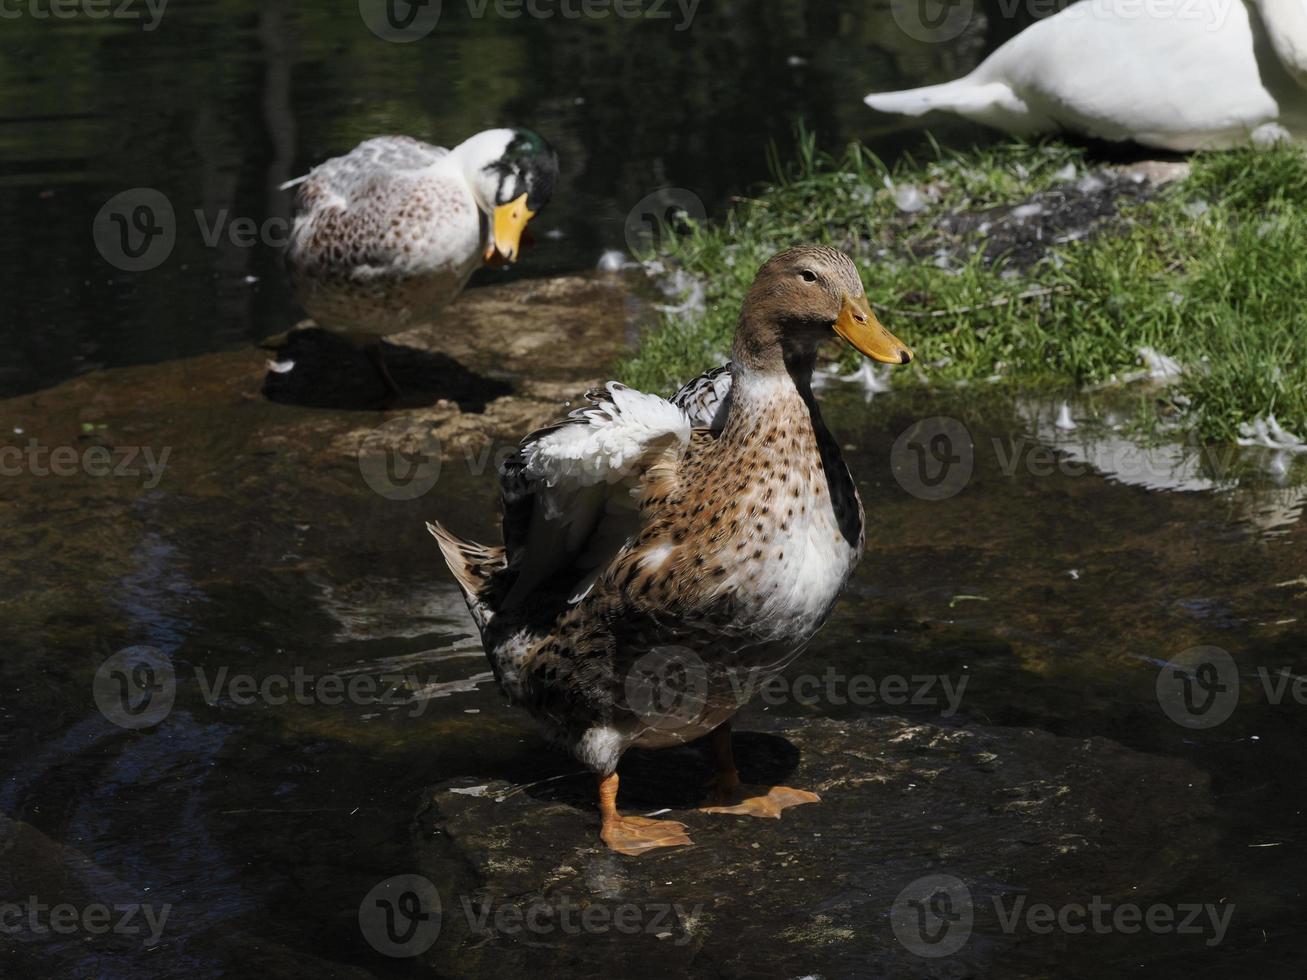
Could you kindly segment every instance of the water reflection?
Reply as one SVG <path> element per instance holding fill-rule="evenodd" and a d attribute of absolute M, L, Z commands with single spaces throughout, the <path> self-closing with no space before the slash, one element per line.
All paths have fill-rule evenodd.
<path fill-rule="evenodd" d="M 1300 519 L 1307 500 L 1307 487 L 1302 484 L 1303 470 L 1291 467 L 1286 453 L 1206 442 L 1193 438 L 1149 438 L 1130 431 L 1115 411 L 1093 404 L 1092 399 L 1071 397 L 1064 399 L 1021 399 L 1015 404 L 1017 415 L 1032 438 L 1060 454 L 1058 465 L 1070 472 L 1090 470 L 1115 482 L 1156 491 L 1221 493 L 1229 502 L 1232 521 L 1247 522 L 1267 534 L 1280 534 Z M 1120 391 L 1115 396 L 1119 403 L 1130 395 Z"/>

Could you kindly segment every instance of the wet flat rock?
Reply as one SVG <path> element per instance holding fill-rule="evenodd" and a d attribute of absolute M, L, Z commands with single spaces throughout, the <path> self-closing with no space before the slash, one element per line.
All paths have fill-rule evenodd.
<path fill-rule="evenodd" d="M 631 858 L 609 853 L 598 841 L 592 779 L 541 742 L 513 780 L 462 778 L 432 788 L 415 824 L 420 872 L 436 884 L 443 901 L 442 931 L 426 957 L 458 976 L 566 969 L 616 976 L 639 975 L 654 954 L 662 967 L 708 976 L 984 976 L 1027 943 L 1067 943 L 1076 937 L 1001 930 L 994 899 L 1060 904 L 1103 899 L 1141 902 L 1182 882 L 1182 867 L 1213 844 L 1201 822 L 1210 809 L 1207 777 L 1183 764 L 1134 752 L 1105 739 L 1072 740 L 1033 730 L 940 727 L 885 717 L 848 722 L 747 720 L 736 734 L 737 761 L 746 782 L 778 782 L 819 792 L 824 802 L 788 810 L 779 821 L 699 813 L 691 809 L 710 770 L 698 748 L 626 754 L 620 803 L 628 814 L 671 808 L 664 818 L 684 821 L 695 844 Z M 943 960 L 919 956 L 897 938 L 890 913 L 903 888 L 927 875 L 952 875 L 964 885 L 975 926 L 957 952 Z"/>

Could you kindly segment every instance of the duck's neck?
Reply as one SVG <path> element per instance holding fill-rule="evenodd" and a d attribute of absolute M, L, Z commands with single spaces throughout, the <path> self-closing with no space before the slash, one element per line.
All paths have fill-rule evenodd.
<path fill-rule="evenodd" d="M 741 319 L 732 352 L 731 409 L 723 433 L 724 439 L 742 439 L 765 434 L 765 426 L 760 426 L 761 420 L 777 416 L 802 416 L 815 430 L 824 431 L 811 385 L 816 357 L 815 346 L 788 346 L 782 342 L 783 333 L 778 326 Z"/>
<path fill-rule="evenodd" d="M 785 352 L 779 344 L 768 348 L 739 342 L 742 331 L 738 331 L 733 356 L 730 408 L 720 439 L 725 465 L 738 467 L 740 459 L 764 453 L 794 482 L 794 489 L 815 499 L 824 501 L 848 546 L 859 554 L 862 546 L 862 506 L 839 447 L 824 423 L 811 384 L 816 355 L 815 344 Z"/>

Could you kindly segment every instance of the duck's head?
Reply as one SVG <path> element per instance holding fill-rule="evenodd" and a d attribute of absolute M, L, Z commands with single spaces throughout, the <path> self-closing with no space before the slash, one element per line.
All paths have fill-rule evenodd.
<path fill-rule="evenodd" d="M 843 252 L 821 245 L 799 245 L 775 255 L 761 267 L 747 295 L 735 337 L 733 359 L 743 367 L 761 371 L 785 368 L 791 373 L 811 371 L 819 344 L 835 335 L 842 338 L 866 356 L 884 363 L 907 364 L 914 354 L 879 322 L 869 303 L 855 265 Z"/>
<path fill-rule="evenodd" d="M 553 193 L 558 177 L 558 161 L 555 152 L 543 138 L 527 129 L 505 129 L 486 130 L 465 141 L 455 151 L 462 159 L 463 169 L 479 208 L 488 218 L 490 234 L 483 257 L 487 263 L 513 262 L 520 254 L 522 233 L 530 219 L 547 204 Z"/>

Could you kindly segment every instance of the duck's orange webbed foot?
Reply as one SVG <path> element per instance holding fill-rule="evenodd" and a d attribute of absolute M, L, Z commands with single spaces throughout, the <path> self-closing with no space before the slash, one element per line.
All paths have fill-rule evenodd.
<path fill-rule="evenodd" d="M 699 808 L 702 812 L 721 813 L 779 819 L 782 811 L 789 807 L 820 802 L 820 797 L 813 792 L 782 786 L 766 786 L 742 783 L 734 766 L 730 726 L 728 721 L 717 728 L 712 736 L 717 765 L 717 774 L 712 784 L 708 801 Z"/>
<path fill-rule="evenodd" d="M 710 795 L 708 802 L 699 808 L 702 812 L 730 814 L 779 819 L 783 810 L 789 807 L 810 803 L 820 803 L 820 797 L 813 792 L 782 786 L 765 786 L 741 783 L 735 775 L 733 786 L 723 787 L 723 778 L 719 777 Z"/>
<path fill-rule="evenodd" d="M 692 844 L 683 824 L 675 821 L 653 819 L 644 817 L 620 815 L 605 824 L 601 831 L 601 837 L 610 849 L 622 854 L 636 856 L 657 848 Z"/>
<path fill-rule="evenodd" d="M 623 816 L 617 812 L 616 805 L 618 778 L 615 773 L 599 779 L 599 803 L 602 821 L 601 838 L 612 850 L 625 855 L 636 856 L 661 847 L 688 845 L 692 843 L 684 825 L 675 821 L 633 816 Z"/>

